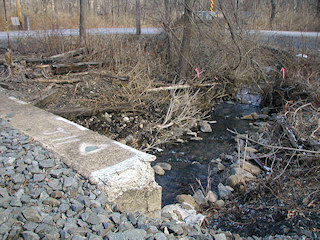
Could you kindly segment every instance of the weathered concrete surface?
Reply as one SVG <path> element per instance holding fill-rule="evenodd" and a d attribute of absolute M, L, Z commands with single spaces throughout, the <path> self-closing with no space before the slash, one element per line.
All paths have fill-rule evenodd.
<path fill-rule="evenodd" d="M 149 163 L 155 160 L 155 156 L 142 152 L 117 142 L 61 117 L 52 114 L 12 97 L 8 97 L 4 92 L 0 91 L 0 117 L 9 121 L 11 125 L 38 141 L 47 148 L 61 156 L 65 163 L 74 169 L 80 174 L 99 186 L 106 195 L 109 200 L 119 204 L 124 208 L 132 211 L 155 212 L 161 209 L 161 195 L 162 189 L 155 181 L 154 172 Z"/>

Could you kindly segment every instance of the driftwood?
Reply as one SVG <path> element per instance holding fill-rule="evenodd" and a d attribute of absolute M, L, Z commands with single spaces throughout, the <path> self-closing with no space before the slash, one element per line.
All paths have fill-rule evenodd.
<path fill-rule="evenodd" d="M 69 117 L 73 118 L 80 117 L 85 117 L 92 116 L 96 114 L 107 112 L 126 112 L 135 111 L 131 105 L 129 104 L 120 104 L 122 105 L 112 106 L 99 106 L 95 108 L 92 107 L 88 108 L 77 107 L 73 107 L 57 110 L 48 110 L 53 114 L 68 118 Z"/>
<path fill-rule="evenodd" d="M 58 59 L 66 58 L 75 56 L 83 53 L 85 49 L 86 48 L 82 48 L 78 49 L 67 52 L 60 54 L 54 55 L 48 58 L 49 59 L 55 60 Z"/>
<path fill-rule="evenodd" d="M 58 75 L 59 74 L 66 74 L 72 72 L 80 72 L 85 71 L 91 66 L 98 66 L 101 64 L 97 62 L 80 62 L 82 63 L 78 63 L 62 64 L 52 65 L 52 69 L 54 73 L 54 74 Z"/>
<path fill-rule="evenodd" d="M 206 83 L 202 84 L 182 84 L 166 86 L 161 87 L 153 88 L 148 89 L 147 92 L 152 92 L 165 91 L 172 90 L 183 89 L 194 88 L 211 87 L 219 84 L 217 83 Z"/>

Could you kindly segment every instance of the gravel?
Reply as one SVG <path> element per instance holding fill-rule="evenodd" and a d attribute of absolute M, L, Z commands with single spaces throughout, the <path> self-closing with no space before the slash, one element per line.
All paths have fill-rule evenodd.
<path fill-rule="evenodd" d="M 194 239 L 245 239 L 227 232 L 217 231 L 196 227 L 192 229 L 188 226 L 164 219 L 151 219 L 141 213 L 118 212 L 115 204 L 107 202 L 106 198 L 97 187 L 68 167 L 53 153 L 49 151 L 33 140 L 22 134 L 16 129 L 10 126 L 8 122 L 0 118 L 0 239 L 65 239 L 80 240 L 84 239 L 97 240 L 101 239 L 112 240 L 135 240 L 154 239 L 158 240 L 181 239 L 185 240 Z M 253 237 L 253 239 L 304 239 L 304 237 L 294 236 L 284 238 L 278 236 L 263 238 Z"/>

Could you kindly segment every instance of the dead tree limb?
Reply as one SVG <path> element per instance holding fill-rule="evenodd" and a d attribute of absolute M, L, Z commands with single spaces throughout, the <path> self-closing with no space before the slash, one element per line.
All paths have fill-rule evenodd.
<path fill-rule="evenodd" d="M 82 63 L 78 63 L 62 64 L 52 65 L 52 68 L 55 75 L 62 74 L 66 74 L 72 72 L 81 72 L 86 70 L 90 67 L 94 66 L 98 66 L 101 64 L 97 62 L 80 62 Z"/>

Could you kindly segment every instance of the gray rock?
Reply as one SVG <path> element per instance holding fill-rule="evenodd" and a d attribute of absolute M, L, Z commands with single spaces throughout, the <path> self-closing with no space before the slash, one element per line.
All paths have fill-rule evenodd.
<path fill-rule="evenodd" d="M 52 159 L 46 159 L 48 160 L 39 161 L 39 166 L 42 168 L 51 168 L 55 166 L 55 161 Z"/>
<path fill-rule="evenodd" d="M 239 167 L 235 167 L 231 169 L 230 172 L 231 175 L 239 175 L 246 179 L 255 179 L 256 177 L 249 172 Z"/>
<path fill-rule="evenodd" d="M 42 202 L 49 197 L 48 192 L 47 194 L 46 190 L 44 190 L 40 193 L 39 200 L 41 202 Z"/>
<path fill-rule="evenodd" d="M 1 210 L 0 213 L 0 225 L 7 221 L 11 213 L 11 210 L 7 209 L 5 210 Z"/>
<path fill-rule="evenodd" d="M 147 234 L 145 230 L 141 229 L 132 229 L 134 230 L 129 230 L 124 232 L 124 234 L 125 238 L 129 240 L 129 239 L 132 240 L 144 240 Z"/>
<path fill-rule="evenodd" d="M 44 204 L 48 205 L 52 207 L 56 207 L 60 205 L 60 201 L 54 198 L 50 197 L 46 198 L 43 202 L 43 204 Z"/>
<path fill-rule="evenodd" d="M 232 191 L 229 188 L 225 186 L 221 183 L 218 184 L 218 189 L 219 195 L 221 199 L 230 199 L 228 198 L 232 195 Z"/>
<path fill-rule="evenodd" d="M 45 174 L 34 174 L 33 177 L 33 181 L 35 182 L 39 182 L 44 180 L 45 178 Z"/>
<path fill-rule="evenodd" d="M 162 169 L 166 171 L 170 171 L 172 168 L 172 166 L 168 163 L 160 162 L 162 163 L 158 163 L 155 165 L 159 165 Z"/>
<path fill-rule="evenodd" d="M 13 198 L 12 199 L 10 203 L 11 206 L 14 207 L 22 207 L 22 203 L 20 199 L 15 197 Z"/>
<path fill-rule="evenodd" d="M 20 234 L 23 230 L 21 225 L 17 226 L 13 226 L 8 236 L 8 239 L 18 239 Z"/>
<path fill-rule="evenodd" d="M 87 211 L 84 212 L 80 214 L 80 218 L 84 221 L 87 222 L 88 218 L 89 219 L 91 212 Z"/>
<path fill-rule="evenodd" d="M 232 187 L 234 187 L 238 185 L 244 185 L 245 183 L 245 182 L 244 178 L 240 175 L 232 175 L 228 177 L 226 181 L 226 184 Z"/>
<path fill-rule="evenodd" d="M 36 154 L 35 160 L 39 162 L 40 161 L 42 161 L 47 157 L 43 154 L 38 154 L 37 156 Z"/>
<path fill-rule="evenodd" d="M 25 177 L 24 174 L 19 174 L 21 173 L 17 174 L 16 174 L 11 177 L 12 181 L 16 184 L 19 183 L 23 183 L 25 181 Z"/>
<path fill-rule="evenodd" d="M 117 212 L 111 214 L 110 218 L 115 224 L 119 224 L 120 222 L 120 218 L 121 214 Z"/>
<path fill-rule="evenodd" d="M 24 194 L 24 189 L 20 189 L 15 193 L 15 197 L 19 199 L 21 199 L 21 198 Z"/>
<path fill-rule="evenodd" d="M 87 238 L 83 236 L 77 235 L 76 235 L 72 237 L 72 240 L 86 240 Z"/>
<path fill-rule="evenodd" d="M 34 232 L 34 231 L 38 226 L 38 224 L 34 222 L 30 221 L 29 221 L 25 223 L 23 227 L 25 229 L 23 230 Z"/>
<path fill-rule="evenodd" d="M 0 198 L 0 207 L 7 208 L 9 208 L 9 203 L 11 202 L 12 198 L 10 197 L 3 197 L 5 198 Z"/>
<path fill-rule="evenodd" d="M 96 225 L 100 223 L 100 220 L 97 214 L 95 213 L 90 213 L 88 218 L 86 222 L 93 225 Z"/>
<path fill-rule="evenodd" d="M 22 211 L 23 216 L 28 220 L 31 221 L 38 223 L 40 223 L 42 220 L 42 218 L 39 213 L 35 208 L 31 207 L 27 208 Z"/>
<path fill-rule="evenodd" d="M 161 232 L 157 233 L 154 235 L 155 240 L 167 240 L 167 238 L 165 234 Z"/>
<path fill-rule="evenodd" d="M 4 234 L 9 232 L 11 228 L 11 226 L 9 224 L 5 223 L 4 223 L 0 225 L 0 234 Z"/>
<path fill-rule="evenodd" d="M 202 191 L 200 190 L 199 190 L 195 192 L 193 196 L 196 201 L 197 204 L 200 205 L 206 206 L 207 204 L 207 200 L 204 195 Z"/>
<path fill-rule="evenodd" d="M 103 238 L 99 236 L 91 234 L 92 235 L 88 236 L 88 240 L 102 240 Z"/>
<path fill-rule="evenodd" d="M 169 222 L 171 223 L 167 223 L 162 226 L 164 226 L 168 228 L 169 232 L 172 232 L 177 235 L 182 235 L 184 232 L 182 227 L 176 223 L 174 222 Z"/>
<path fill-rule="evenodd" d="M 55 178 L 61 178 L 61 177 L 63 173 L 64 169 L 54 169 L 50 171 L 50 175 Z"/>
<path fill-rule="evenodd" d="M 217 194 L 211 191 L 210 190 L 207 194 L 206 198 L 208 202 L 213 203 L 215 203 L 218 199 L 218 198 Z"/>
<path fill-rule="evenodd" d="M 25 231 L 21 233 L 22 238 L 25 240 L 36 240 L 40 239 L 39 235 L 33 232 L 29 231 Z"/>
<path fill-rule="evenodd" d="M 217 240 L 227 240 L 227 238 L 225 234 L 224 233 L 221 233 L 213 235 L 214 239 Z"/>
<path fill-rule="evenodd" d="M 81 211 L 84 207 L 84 205 L 78 202 L 75 203 L 74 203 L 71 205 L 71 209 L 76 212 L 77 212 Z"/>
<path fill-rule="evenodd" d="M 62 191 L 54 191 L 49 195 L 52 197 L 58 199 L 62 198 L 64 194 Z"/>
<path fill-rule="evenodd" d="M 153 169 L 156 174 L 160 176 L 163 176 L 165 173 L 164 169 L 160 166 L 159 165 L 155 165 L 154 167 L 153 165 Z"/>
<path fill-rule="evenodd" d="M 74 178 L 70 177 L 65 177 L 64 180 L 64 187 L 68 188 L 69 187 L 77 188 L 78 186 L 77 182 Z"/>
<path fill-rule="evenodd" d="M 218 209 L 222 209 L 220 208 L 224 207 L 225 203 L 224 200 L 220 200 L 222 199 L 218 200 L 215 202 L 215 204 Z"/>
<path fill-rule="evenodd" d="M 205 133 L 209 133 L 212 132 L 212 129 L 210 124 L 206 121 L 200 121 L 199 123 L 200 131 Z"/>
<path fill-rule="evenodd" d="M 160 231 L 156 228 L 158 227 L 152 226 L 149 227 L 145 229 L 148 235 L 149 234 L 151 233 L 154 234 L 158 232 Z"/>
<path fill-rule="evenodd" d="M 60 205 L 59 208 L 59 212 L 64 213 L 68 210 L 69 210 L 70 207 L 69 204 L 66 204 L 64 203 Z"/>
<path fill-rule="evenodd" d="M 119 233 L 121 232 L 116 233 L 112 232 L 110 232 L 107 234 L 108 240 L 128 240 L 125 235 L 124 233 Z"/>
<path fill-rule="evenodd" d="M 9 195 L 7 191 L 7 189 L 3 188 L 0 187 L 0 196 L 5 198 L 8 197 L 9 197 Z"/>
<path fill-rule="evenodd" d="M 60 239 L 60 233 L 56 231 L 52 231 L 54 232 L 47 233 L 45 237 L 45 239 L 49 240 L 53 240 Z"/>
<path fill-rule="evenodd" d="M 92 225 L 91 227 L 92 231 L 97 232 L 101 231 L 105 228 L 101 225 L 103 224 L 98 224 L 96 225 Z"/>
<path fill-rule="evenodd" d="M 134 229 L 133 225 L 128 221 L 124 221 L 123 223 L 122 221 L 119 225 L 119 231 L 122 232 L 129 230 Z"/>
<path fill-rule="evenodd" d="M 62 185 L 58 179 L 54 179 L 48 182 L 49 187 L 50 187 L 54 190 L 62 190 Z"/>

